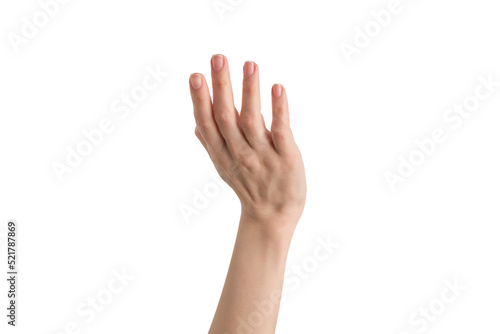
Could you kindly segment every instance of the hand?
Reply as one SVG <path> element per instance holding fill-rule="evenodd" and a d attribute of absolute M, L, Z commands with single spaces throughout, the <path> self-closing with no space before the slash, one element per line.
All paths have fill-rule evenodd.
<path fill-rule="evenodd" d="M 219 174 L 235 192 L 241 203 L 243 223 L 263 225 L 265 228 L 294 230 L 304 208 L 306 193 L 305 172 L 300 152 L 294 140 L 290 126 L 287 97 L 283 85 L 275 84 L 272 88 L 272 108 L 273 118 L 270 132 L 266 127 L 261 113 L 259 79 L 259 68 L 254 62 L 246 62 L 244 66 L 242 105 L 240 114 L 235 108 L 227 59 L 222 55 L 214 55 L 211 60 L 212 72 L 213 104 L 204 75 L 196 73 L 190 76 L 190 86 L 196 123 L 195 134 L 207 151 Z"/>

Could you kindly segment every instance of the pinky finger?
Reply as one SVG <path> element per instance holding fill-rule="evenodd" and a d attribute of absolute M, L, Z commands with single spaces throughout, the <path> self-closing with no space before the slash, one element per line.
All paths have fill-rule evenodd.
<path fill-rule="evenodd" d="M 272 108 L 273 116 L 271 128 L 271 134 L 275 149 L 279 153 L 286 153 L 293 149 L 295 144 L 292 132 L 290 126 L 288 103 L 286 94 L 283 86 L 279 84 L 275 84 L 272 89 Z"/>

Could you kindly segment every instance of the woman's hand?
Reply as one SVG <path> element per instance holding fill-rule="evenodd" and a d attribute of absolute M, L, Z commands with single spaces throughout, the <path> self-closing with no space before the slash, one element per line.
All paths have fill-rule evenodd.
<path fill-rule="evenodd" d="M 213 103 L 204 76 L 197 73 L 190 75 L 190 85 L 196 123 L 195 134 L 207 151 L 219 174 L 231 187 L 240 199 L 242 208 L 241 223 L 260 224 L 267 229 L 293 231 L 303 211 L 306 195 L 306 185 L 304 168 L 300 152 L 294 140 L 290 126 L 287 97 L 283 86 L 276 84 L 272 87 L 272 106 L 273 118 L 270 132 L 266 128 L 261 113 L 259 79 L 259 68 L 254 62 L 245 62 L 244 69 L 242 104 L 240 113 L 235 109 L 227 59 L 222 55 L 214 55 L 211 60 L 213 96 Z"/>

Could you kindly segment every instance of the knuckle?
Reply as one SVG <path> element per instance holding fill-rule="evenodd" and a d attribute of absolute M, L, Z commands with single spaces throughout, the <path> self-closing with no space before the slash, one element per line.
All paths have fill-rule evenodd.
<path fill-rule="evenodd" d="M 248 150 L 241 150 L 234 153 L 231 159 L 224 161 L 224 168 L 227 172 L 229 174 L 234 176 L 239 174 L 245 171 L 249 171 L 251 172 L 257 170 L 260 164 L 258 160 L 256 155 L 251 152 L 246 151 Z"/>
<path fill-rule="evenodd" d="M 288 126 L 289 122 L 289 117 L 288 112 L 284 109 L 276 109 L 273 115 L 273 119 L 277 121 L 276 122 L 280 123 L 286 126 Z"/>
<path fill-rule="evenodd" d="M 215 116 L 216 121 L 219 123 L 226 124 L 230 124 L 228 123 L 232 122 L 233 116 L 231 113 L 231 112 L 224 110 L 220 110 L 214 114 Z"/>
<path fill-rule="evenodd" d="M 247 84 L 243 86 L 243 93 L 249 94 L 252 95 L 256 93 L 257 93 L 257 89 L 258 89 L 255 85 L 251 84 Z"/>
<path fill-rule="evenodd" d="M 258 124 L 258 121 L 256 117 L 248 116 L 243 116 L 245 117 L 240 117 L 240 123 L 243 127 L 247 128 L 252 129 L 256 128 Z"/>
<path fill-rule="evenodd" d="M 283 165 L 289 169 L 292 169 L 300 164 L 302 160 L 300 156 L 301 155 L 297 155 L 291 152 L 288 152 L 288 153 L 283 160 Z"/>
<path fill-rule="evenodd" d="M 224 171 L 229 175 L 233 175 L 233 176 L 238 174 L 240 169 L 240 166 L 237 160 L 233 159 L 223 159 L 225 160 L 221 162 L 221 166 Z"/>
<path fill-rule="evenodd" d="M 198 131 L 205 131 L 210 130 L 213 126 L 212 122 L 208 120 L 199 120 L 197 126 Z"/>
<path fill-rule="evenodd" d="M 229 80 L 228 80 L 224 78 L 216 78 L 213 80 L 213 84 L 215 87 L 222 88 L 227 87 L 229 84 Z"/>
<path fill-rule="evenodd" d="M 286 114 L 286 109 L 281 105 L 277 105 L 279 106 L 275 106 L 274 110 L 277 115 L 281 115 Z"/>
<path fill-rule="evenodd" d="M 205 101 L 205 96 L 203 94 L 199 93 L 200 94 L 193 94 L 192 96 L 192 100 L 193 100 L 195 104 L 200 104 Z"/>
<path fill-rule="evenodd" d="M 281 140 L 285 140 L 288 139 L 288 129 L 287 129 L 283 127 L 276 127 L 272 132 L 274 137 Z"/>
<path fill-rule="evenodd" d="M 253 167 L 258 163 L 258 160 L 256 156 L 252 152 L 248 152 L 244 150 L 237 154 L 237 159 L 240 165 L 246 167 L 246 168 Z"/>

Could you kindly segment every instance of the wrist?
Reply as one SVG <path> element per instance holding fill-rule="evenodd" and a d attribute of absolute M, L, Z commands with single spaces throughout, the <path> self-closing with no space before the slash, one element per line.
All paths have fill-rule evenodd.
<path fill-rule="evenodd" d="M 264 213 L 255 214 L 244 210 L 242 210 L 240 221 L 240 230 L 252 233 L 258 238 L 268 242 L 288 248 L 294 233 L 299 217 L 294 216 L 281 213 L 264 214 Z"/>
<path fill-rule="evenodd" d="M 235 247 L 240 252 L 245 249 L 251 256 L 255 260 L 259 262 L 263 269 L 275 271 L 276 270 L 279 272 L 284 269 L 293 233 L 278 233 L 278 231 L 270 229 L 241 220 L 238 230 Z"/>

